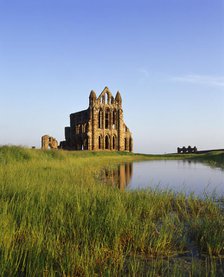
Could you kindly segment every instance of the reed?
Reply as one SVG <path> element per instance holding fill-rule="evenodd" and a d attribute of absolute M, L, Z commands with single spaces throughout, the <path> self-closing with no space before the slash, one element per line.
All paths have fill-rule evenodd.
<path fill-rule="evenodd" d="M 207 276 L 223 275 L 224 239 L 224 216 L 222 205 L 218 205 L 211 199 L 199 199 L 193 195 L 187 197 L 183 194 L 175 194 L 170 191 L 143 190 L 139 191 L 123 191 L 103 185 L 96 176 L 106 166 L 113 166 L 115 163 L 140 159 L 153 159 L 153 156 L 130 155 L 125 153 L 46 151 L 5 146 L 0 148 L 0 269 L 1 276 L 124 276 L 174 276 L 183 275 L 192 276 L 196 275 Z M 222 198 L 219 203 L 224 203 Z"/>

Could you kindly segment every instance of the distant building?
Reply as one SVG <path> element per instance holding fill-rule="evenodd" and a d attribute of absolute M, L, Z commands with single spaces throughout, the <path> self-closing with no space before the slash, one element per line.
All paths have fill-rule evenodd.
<path fill-rule="evenodd" d="M 96 92 L 91 91 L 89 98 L 89 106 L 86 110 L 70 114 L 70 126 L 65 128 L 65 141 L 60 142 L 60 148 L 74 150 L 100 150 L 123 151 L 127 151 L 132 152 L 133 148 L 133 142 L 131 133 L 125 124 L 123 120 L 122 99 L 120 94 L 118 91 L 114 99 L 114 97 L 106 86 L 97 99 Z"/>

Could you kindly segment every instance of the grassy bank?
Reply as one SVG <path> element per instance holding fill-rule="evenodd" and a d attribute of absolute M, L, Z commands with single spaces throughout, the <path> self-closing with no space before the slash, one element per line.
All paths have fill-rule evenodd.
<path fill-rule="evenodd" d="M 196 156 L 198 155 L 192 157 L 193 159 L 197 159 L 199 161 L 207 163 L 211 166 L 217 167 L 224 168 L 224 152 L 211 152 L 209 153 L 200 155 Z"/>
<path fill-rule="evenodd" d="M 193 276 L 219 275 L 224 274 L 223 268 L 224 246 L 224 213 L 211 199 L 201 200 L 193 196 L 187 198 L 183 195 L 170 192 L 159 192 L 151 190 L 129 192 L 111 188 L 100 183 L 95 177 L 105 165 L 110 166 L 118 162 L 147 159 L 176 158 L 185 158 L 180 156 L 151 156 L 122 153 L 45 151 L 15 147 L 0 147 L 0 271 L 2 276 L 150 276 L 184 276 Z M 214 160 L 219 164 L 223 164 L 223 154 L 216 153 L 212 156 L 196 157 L 205 160 Z"/>

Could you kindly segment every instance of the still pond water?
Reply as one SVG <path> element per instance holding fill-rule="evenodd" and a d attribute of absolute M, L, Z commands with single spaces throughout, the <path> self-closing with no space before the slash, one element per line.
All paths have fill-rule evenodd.
<path fill-rule="evenodd" d="M 187 194 L 194 193 L 194 194 L 202 197 L 206 194 L 211 195 L 214 193 L 218 196 L 224 196 L 224 170 L 219 168 L 215 168 L 199 162 L 194 161 L 176 160 L 160 160 L 156 161 L 149 161 L 129 163 L 119 165 L 117 169 L 113 170 L 105 170 L 105 178 L 106 182 L 123 189 L 133 190 L 134 189 L 157 188 L 161 190 L 170 189 L 176 192 L 183 192 Z"/>

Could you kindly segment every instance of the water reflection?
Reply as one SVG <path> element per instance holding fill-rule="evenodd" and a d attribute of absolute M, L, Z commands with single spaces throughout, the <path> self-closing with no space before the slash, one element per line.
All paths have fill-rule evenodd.
<path fill-rule="evenodd" d="M 116 187 L 120 189 L 120 190 L 124 190 L 130 182 L 132 177 L 133 171 L 133 163 L 127 163 L 125 164 L 121 164 L 116 167 L 117 168 L 109 169 L 105 169 L 102 176 L 103 182 L 114 187 Z"/>
<path fill-rule="evenodd" d="M 211 194 L 215 193 L 220 196 L 224 196 L 224 170 L 212 167 L 194 160 L 155 160 L 153 161 L 147 161 L 122 164 L 113 169 L 105 169 L 102 177 L 104 182 L 115 187 L 117 187 L 123 190 L 127 188 L 131 190 L 134 189 L 157 188 L 162 190 L 166 189 L 170 189 L 176 192 L 183 192 L 187 194 L 193 193 L 199 196 L 203 196 L 206 194 Z"/>

